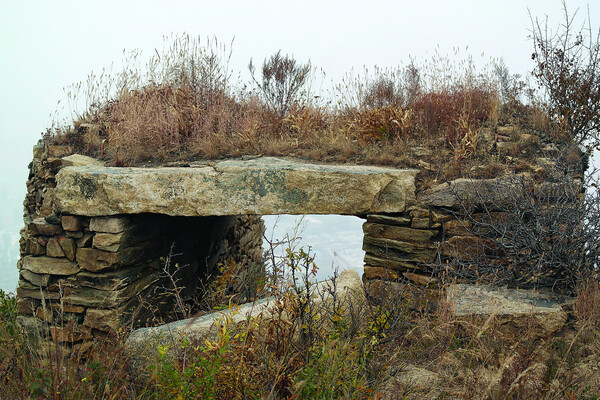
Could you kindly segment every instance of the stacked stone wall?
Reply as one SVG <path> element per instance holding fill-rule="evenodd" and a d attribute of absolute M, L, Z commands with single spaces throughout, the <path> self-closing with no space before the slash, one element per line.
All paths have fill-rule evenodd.
<path fill-rule="evenodd" d="M 30 166 L 24 214 L 25 228 L 21 231 L 19 268 L 20 276 L 17 291 L 18 310 L 22 326 L 54 341 L 72 344 L 107 335 L 125 324 L 132 327 L 153 324 L 151 317 L 168 322 L 174 318 L 173 280 L 178 285 L 178 297 L 193 302 L 207 277 L 217 273 L 219 265 L 230 260 L 240 263 L 262 265 L 262 238 L 265 226 L 259 216 L 175 217 L 157 214 L 116 215 L 95 217 L 62 214 L 55 211 L 54 200 L 55 177 L 61 166 L 98 161 L 69 155 L 73 150 L 67 146 L 52 146 L 45 148 L 39 145 L 34 148 L 34 158 Z"/>

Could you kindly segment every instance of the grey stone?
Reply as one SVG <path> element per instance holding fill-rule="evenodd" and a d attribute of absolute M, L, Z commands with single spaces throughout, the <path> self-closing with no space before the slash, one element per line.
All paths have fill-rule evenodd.
<path fill-rule="evenodd" d="M 124 214 L 151 213 L 186 216 L 257 214 L 362 214 L 384 212 L 401 212 L 415 200 L 415 176 L 418 171 L 366 166 L 320 165 L 266 157 L 246 161 L 232 160 L 217 162 L 214 167 L 182 168 L 152 168 L 64 167 L 57 176 L 56 208 L 63 213 L 94 216 Z"/>
<path fill-rule="evenodd" d="M 143 244 L 137 247 L 130 247 L 122 250 L 116 253 L 90 248 L 78 248 L 76 258 L 78 263 L 83 269 L 94 272 L 102 271 L 107 269 L 116 268 L 125 265 L 132 265 L 139 261 L 150 257 L 160 250 L 159 246 L 152 246 L 148 244 Z"/>
<path fill-rule="evenodd" d="M 79 272 L 80 268 L 78 265 L 64 258 L 55 258 L 43 256 L 40 257 L 28 256 L 23 257 L 22 269 L 24 269 L 37 274 L 64 275 L 71 275 Z"/>
<path fill-rule="evenodd" d="M 367 217 L 367 221 L 370 222 L 385 224 L 390 225 L 399 225 L 403 226 L 406 225 L 410 225 L 411 218 L 404 216 L 398 216 L 379 214 L 368 214 Z"/>
<path fill-rule="evenodd" d="M 97 249 L 112 252 L 118 251 L 121 247 L 121 239 L 123 235 L 123 232 L 117 234 L 105 233 L 98 233 L 94 236 L 92 246 Z"/>
<path fill-rule="evenodd" d="M 363 240 L 363 250 L 380 257 L 401 261 L 411 261 L 425 263 L 432 263 L 435 259 L 438 249 L 429 243 L 425 243 L 407 242 L 382 238 L 377 238 L 365 236 Z"/>
<path fill-rule="evenodd" d="M 398 270 L 411 270 L 418 269 L 417 263 L 415 262 L 406 261 L 378 256 L 366 252 L 364 259 L 364 264 L 374 267 L 383 267 L 387 269 Z"/>
<path fill-rule="evenodd" d="M 30 316 L 17 316 L 17 322 L 23 329 L 23 330 L 28 337 L 34 340 L 38 340 L 44 338 L 48 336 L 49 332 L 48 324 L 46 322 L 42 321 L 36 317 Z"/>
<path fill-rule="evenodd" d="M 58 258 L 65 257 L 65 254 L 57 239 L 55 238 L 50 238 L 46 246 L 46 253 L 49 257 L 53 257 Z"/>
<path fill-rule="evenodd" d="M 81 220 L 79 217 L 71 215 L 63 215 L 61 219 L 62 226 L 65 231 L 78 231 L 82 228 Z"/>
<path fill-rule="evenodd" d="M 75 261 L 76 249 L 75 241 L 71 238 L 62 236 L 60 237 L 59 237 L 58 241 L 65 255 L 70 261 Z"/>
<path fill-rule="evenodd" d="M 40 235 L 47 236 L 51 236 L 61 234 L 62 230 L 61 226 L 48 223 L 45 219 L 40 217 L 33 220 L 32 223 L 36 232 Z"/>
<path fill-rule="evenodd" d="M 124 231 L 130 224 L 130 218 L 123 216 L 119 217 L 95 217 L 90 219 L 90 223 L 89 228 L 90 231 L 116 234 Z"/>
<path fill-rule="evenodd" d="M 112 332 L 117 331 L 122 322 L 123 308 L 111 309 L 95 309 L 89 308 L 86 312 L 83 324 L 85 326 L 107 332 Z"/>
<path fill-rule="evenodd" d="M 89 271 L 96 272 L 115 267 L 120 265 L 118 254 L 116 253 L 102 251 L 90 248 L 82 248 L 78 249 L 76 258 L 79 265 L 84 269 Z"/>
<path fill-rule="evenodd" d="M 532 334 L 537 337 L 545 337 L 561 329 L 567 321 L 568 315 L 563 309 L 563 305 L 574 301 L 566 297 L 554 294 L 549 291 L 537 291 L 521 289 L 509 289 L 505 287 L 495 287 L 488 285 L 455 284 L 450 286 L 447 291 L 447 299 L 455 316 L 463 317 L 484 317 L 495 316 L 505 336 L 515 339 L 521 338 L 525 332 Z"/>
<path fill-rule="evenodd" d="M 24 269 L 20 271 L 20 273 L 21 277 L 26 280 L 32 284 L 36 286 L 43 287 L 47 287 L 49 282 L 50 276 L 51 275 L 45 274 L 37 274 L 27 270 Z"/>
<path fill-rule="evenodd" d="M 435 230 L 414 229 L 406 227 L 388 225 L 371 223 L 370 221 L 363 224 L 363 231 L 365 236 L 369 236 L 399 240 L 407 241 L 424 242 L 429 241 L 439 233 Z"/>

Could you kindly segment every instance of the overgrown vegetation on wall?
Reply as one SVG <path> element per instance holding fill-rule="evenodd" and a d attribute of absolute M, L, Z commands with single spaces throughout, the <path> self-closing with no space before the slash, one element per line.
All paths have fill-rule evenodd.
<path fill-rule="evenodd" d="M 292 155 L 316 160 L 415 166 L 414 155 L 439 167 L 440 171 L 449 175 L 457 175 L 452 169 L 469 170 L 464 167 L 488 158 L 488 146 L 494 141 L 493 129 L 499 122 L 519 124 L 532 131 L 557 131 L 538 104 L 525 101 L 525 83 L 505 70 L 500 75 L 491 69 L 478 71 L 471 58 L 455 63 L 439 55 L 423 65 L 412 63 L 402 69 L 366 71 L 361 75 L 349 75 L 329 93 L 316 95 L 312 92 L 315 70 L 309 62 L 303 63 L 279 52 L 264 60 L 260 69 L 252 60 L 249 65 L 253 80 L 248 83 L 236 82 L 227 64 L 231 50 L 216 41 L 208 41 L 203 47 L 198 39 L 186 36 L 168 38 L 166 49 L 149 60 L 143 69 L 139 53 L 131 53 L 122 72 L 115 74 L 90 75 L 88 82 L 72 86 L 68 93 L 75 115 L 74 124 L 52 131 L 53 139 L 74 145 L 77 151 L 99 157 L 114 165 L 134 165 L 142 163 L 241 156 L 245 154 Z"/>

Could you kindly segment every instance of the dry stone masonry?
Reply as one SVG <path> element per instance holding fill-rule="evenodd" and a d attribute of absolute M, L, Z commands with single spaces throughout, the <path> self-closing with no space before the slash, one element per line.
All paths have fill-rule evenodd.
<path fill-rule="evenodd" d="M 484 248 L 481 238 L 474 236 L 467 221 L 455 217 L 462 200 L 473 197 L 473 187 L 494 183 L 493 179 L 476 181 L 460 179 L 421 190 L 415 185 L 418 170 L 402 170 L 381 167 L 324 165 L 266 157 L 201 163 L 159 168 L 108 168 L 98 160 L 75 154 L 70 146 L 34 146 L 25 202 L 25 226 L 21 233 L 19 270 L 20 276 L 17 294 L 21 324 L 49 339 L 71 345 L 106 335 L 126 323 L 133 327 L 153 324 L 148 308 L 163 310 L 166 320 L 175 300 L 166 295 L 172 277 L 182 285 L 181 297 L 194 298 L 206 277 L 216 274 L 219 265 L 231 260 L 246 266 L 262 266 L 262 237 L 264 229 L 260 214 L 347 214 L 364 218 L 364 283 L 373 294 L 379 282 L 407 279 L 416 285 L 428 285 L 433 282 L 432 267 L 453 258 L 469 260 Z M 499 129 L 496 151 L 509 163 L 518 144 L 531 137 L 510 142 L 508 138 L 518 137 L 515 130 Z M 490 198 L 501 201 L 505 188 L 487 192 Z M 538 174 L 544 165 L 541 158 L 530 170 Z"/>

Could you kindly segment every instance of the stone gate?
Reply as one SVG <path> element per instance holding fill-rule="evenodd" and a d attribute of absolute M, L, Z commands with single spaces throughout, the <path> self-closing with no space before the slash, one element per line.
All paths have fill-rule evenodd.
<path fill-rule="evenodd" d="M 216 273 L 219 264 L 231 260 L 248 268 L 262 265 L 262 237 L 264 228 L 260 215 L 289 214 L 331 214 L 354 215 L 365 219 L 363 248 L 366 252 L 363 280 L 366 285 L 383 280 L 407 279 L 417 284 L 428 284 L 431 274 L 431 265 L 452 257 L 468 259 L 481 249 L 478 241 L 453 214 L 473 184 L 472 180 L 461 179 L 419 191 L 416 181 L 419 170 L 350 165 L 326 165 L 269 157 L 248 157 L 243 159 L 171 165 L 159 168 L 125 168 L 105 167 L 100 161 L 75 154 L 69 146 L 36 146 L 30 169 L 25 207 L 25 226 L 21 235 L 17 298 L 21 323 L 56 341 L 74 343 L 105 335 L 126 323 L 134 327 L 152 324 L 152 314 L 144 304 L 167 311 L 173 299 L 158 296 L 157 288 L 164 283 L 165 265 L 180 266 L 175 277 L 184 295 L 192 296 L 199 288 L 201 280 Z M 490 195 L 504 196 L 501 191 Z"/>

